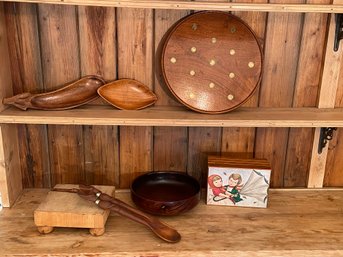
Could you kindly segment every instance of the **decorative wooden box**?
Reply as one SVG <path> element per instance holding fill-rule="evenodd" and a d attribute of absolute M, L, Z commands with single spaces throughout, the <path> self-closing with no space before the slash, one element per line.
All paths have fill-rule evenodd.
<path fill-rule="evenodd" d="M 225 157 L 209 156 L 208 161 L 207 197 L 207 204 L 212 205 L 243 206 L 241 207 L 267 207 L 268 191 L 270 181 L 271 169 L 269 162 L 267 160 L 253 159 L 234 159 Z"/>

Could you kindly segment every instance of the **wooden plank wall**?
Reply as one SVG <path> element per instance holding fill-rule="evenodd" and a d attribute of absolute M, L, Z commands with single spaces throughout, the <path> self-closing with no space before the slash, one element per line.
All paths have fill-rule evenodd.
<path fill-rule="evenodd" d="M 272 187 L 305 187 L 312 145 L 313 129 L 265 128 L 219 128 L 72 126 L 19 125 L 19 134 L 22 175 L 24 187 L 49 187 L 57 183 L 89 183 L 114 185 L 126 189 L 134 177 L 143 172 L 154 170 L 174 170 L 185 171 L 198 178 L 206 178 L 206 154 L 211 153 L 221 153 L 227 155 L 267 158 L 273 165 Z M 161 76 L 160 67 L 161 46 L 170 27 L 192 11 L 63 6 L 36 4 L 5 3 L 5 8 L 15 94 L 29 91 L 38 92 L 50 90 L 88 74 L 100 74 L 107 80 L 130 78 L 139 80 L 155 91 L 159 98 L 157 105 L 180 105 L 170 94 Z M 327 24 L 328 15 L 324 14 L 234 12 L 253 28 L 264 50 L 264 71 L 260 87 L 245 106 L 278 107 L 301 107 L 316 106 Z M 330 170 L 326 177 L 326 185 L 343 185 L 342 179 L 336 181 L 340 169 L 328 164 Z M 343 147 L 333 142 L 330 149 L 335 154 L 328 160 L 332 163 L 342 154 Z M 329 3 L 331 0 L 287 0 L 287 3 Z M 238 2 L 253 2 L 253 0 L 232 0 Z M 339 99 L 342 99 L 342 84 Z M 95 104 L 104 104 L 101 100 Z M 338 100 L 337 106 L 343 106 Z M 263 3 L 269 0 L 258 0 Z"/>

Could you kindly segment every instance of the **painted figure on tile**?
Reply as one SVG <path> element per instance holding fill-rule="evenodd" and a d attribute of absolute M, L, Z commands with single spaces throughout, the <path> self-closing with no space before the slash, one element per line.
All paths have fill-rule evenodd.
<path fill-rule="evenodd" d="M 208 177 L 208 182 L 210 189 L 211 189 L 214 196 L 213 200 L 217 201 L 219 200 L 215 200 L 219 197 L 220 200 L 231 197 L 231 194 L 226 190 L 226 186 L 223 186 L 223 182 L 222 177 L 216 174 L 214 174 Z"/>
<path fill-rule="evenodd" d="M 243 200 L 241 197 L 240 192 L 242 188 L 242 179 L 241 175 L 237 173 L 234 173 L 230 175 L 228 181 L 228 186 L 226 186 L 226 190 L 230 195 L 230 200 L 235 204 Z"/>

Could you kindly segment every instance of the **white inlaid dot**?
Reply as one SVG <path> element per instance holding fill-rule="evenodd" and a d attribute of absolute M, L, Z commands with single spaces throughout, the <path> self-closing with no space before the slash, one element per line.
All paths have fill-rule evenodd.
<path fill-rule="evenodd" d="M 211 61 L 210 59 L 210 65 L 213 66 L 217 63 L 216 62 L 213 58 Z"/>
<path fill-rule="evenodd" d="M 213 38 L 211 39 L 212 43 L 216 43 L 217 41 L 217 39 L 215 38 Z"/>
<path fill-rule="evenodd" d="M 212 88 L 216 87 L 215 86 L 215 85 L 212 81 L 210 84 L 209 82 L 209 87 Z"/>
<path fill-rule="evenodd" d="M 176 63 L 176 59 L 177 58 L 173 57 L 170 59 L 171 63 Z"/>
<path fill-rule="evenodd" d="M 234 96 L 231 94 L 230 93 L 227 97 L 229 101 L 230 99 L 230 101 L 234 99 Z"/>
<path fill-rule="evenodd" d="M 192 47 L 191 50 L 192 53 L 195 53 L 197 51 L 196 47 Z"/>
<path fill-rule="evenodd" d="M 253 68 L 255 66 L 254 62 L 249 62 L 248 64 L 249 68 Z"/>
<path fill-rule="evenodd" d="M 191 76 L 193 76 L 197 73 L 193 70 L 191 70 L 190 73 Z"/>
<path fill-rule="evenodd" d="M 235 53 L 236 53 L 234 49 L 231 49 L 229 53 L 231 54 L 229 55 L 235 55 Z"/>
<path fill-rule="evenodd" d="M 229 72 L 229 76 L 232 80 L 235 76 L 235 73 L 231 72 L 230 74 Z"/>

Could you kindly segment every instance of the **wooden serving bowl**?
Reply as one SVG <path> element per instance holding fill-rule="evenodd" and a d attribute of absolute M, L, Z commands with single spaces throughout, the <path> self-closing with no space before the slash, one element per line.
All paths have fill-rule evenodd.
<path fill-rule="evenodd" d="M 157 100 L 157 96 L 145 85 L 137 80 L 129 79 L 120 79 L 106 84 L 99 88 L 97 92 L 103 99 L 112 105 L 119 109 L 126 110 L 137 110 L 142 109 L 154 104 Z"/>
<path fill-rule="evenodd" d="M 136 178 L 131 185 L 131 198 L 138 208 L 153 215 L 160 215 L 169 216 L 183 213 L 195 207 L 200 202 L 200 184 L 196 179 L 182 172 L 161 172 L 153 172 L 147 173 Z"/>
<path fill-rule="evenodd" d="M 193 14 L 181 20 L 173 29 L 168 36 L 163 48 L 161 65 L 164 79 L 168 87 L 173 94 L 181 103 L 194 110 L 200 112 L 214 114 L 227 112 L 236 108 L 248 100 L 255 90 L 261 78 L 262 68 L 262 52 L 256 36 L 246 23 L 237 17 L 226 12 L 206 11 Z"/>

